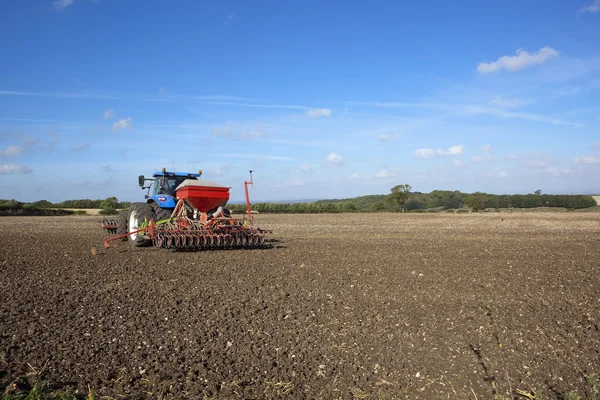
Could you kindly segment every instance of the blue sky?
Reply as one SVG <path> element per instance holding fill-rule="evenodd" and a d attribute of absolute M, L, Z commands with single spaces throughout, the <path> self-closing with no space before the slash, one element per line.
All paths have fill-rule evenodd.
<path fill-rule="evenodd" d="M 360 2 L 336 1 L 246 1 L 27 0 L 0 2 L 0 197 L 24 201 L 114 197 L 131 201 L 144 199 L 136 181 L 139 174 L 150 175 L 154 170 L 204 171 L 204 177 L 232 187 L 231 200 L 243 200 L 243 182 L 254 169 L 253 201 L 354 197 L 358 195 L 387 193 L 393 185 L 409 183 L 415 191 L 427 192 L 438 189 L 500 193 L 600 193 L 600 0 L 484 2 L 480 1 Z"/>

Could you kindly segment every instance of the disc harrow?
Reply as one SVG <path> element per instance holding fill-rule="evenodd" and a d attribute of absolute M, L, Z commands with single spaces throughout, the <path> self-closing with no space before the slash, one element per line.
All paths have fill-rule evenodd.
<path fill-rule="evenodd" d="M 257 248 L 268 246 L 270 241 L 270 237 L 271 231 L 263 229 L 244 226 L 239 220 L 230 219 L 218 224 L 205 224 L 189 219 L 180 219 L 174 222 L 170 221 L 166 223 L 154 226 L 154 236 L 152 243 L 154 247 L 170 249 L 195 250 L 214 249 Z"/>

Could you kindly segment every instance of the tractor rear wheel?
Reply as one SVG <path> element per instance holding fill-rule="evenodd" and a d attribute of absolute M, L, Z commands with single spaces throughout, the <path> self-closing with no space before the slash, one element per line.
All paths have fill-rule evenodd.
<path fill-rule="evenodd" d="M 126 211 L 120 211 L 117 217 L 117 222 L 116 235 L 122 235 L 128 233 L 127 225 L 128 219 L 128 212 Z M 120 240 L 127 241 L 128 237 L 129 236 L 125 236 Z"/>
<path fill-rule="evenodd" d="M 143 233 L 131 233 L 140 229 L 145 226 L 148 226 L 151 220 L 155 218 L 152 206 L 146 203 L 135 203 L 130 206 L 128 213 L 128 224 L 129 240 L 132 245 L 136 247 L 143 247 L 150 246 L 152 242 L 151 238 Z"/>
<path fill-rule="evenodd" d="M 169 219 L 173 210 L 171 209 L 167 209 L 161 208 L 158 204 L 153 202 L 151 205 L 153 209 L 154 214 L 156 218 L 156 222 L 164 220 Z"/>

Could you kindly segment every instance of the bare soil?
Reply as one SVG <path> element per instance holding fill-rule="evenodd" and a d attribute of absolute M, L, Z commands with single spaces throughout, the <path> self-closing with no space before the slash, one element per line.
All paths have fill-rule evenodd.
<path fill-rule="evenodd" d="M 35 369 L 56 386 L 86 392 L 88 383 L 103 398 L 154 399 L 210 398 L 223 399 L 447 399 L 491 399 L 495 394 L 512 397 L 517 389 L 525 391 L 542 390 L 545 398 L 553 399 L 570 390 L 591 394 L 584 375 L 600 370 L 600 214 L 592 213 L 489 214 L 424 214 L 256 215 L 259 226 L 274 229 L 277 241 L 272 249 L 186 252 L 133 248 L 122 241 L 105 250 L 99 217 L 0 217 L 0 390 Z"/>

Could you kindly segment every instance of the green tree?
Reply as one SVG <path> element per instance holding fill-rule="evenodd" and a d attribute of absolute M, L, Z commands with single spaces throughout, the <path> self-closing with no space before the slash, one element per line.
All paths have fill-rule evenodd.
<path fill-rule="evenodd" d="M 474 192 L 469 198 L 467 204 L 471 207 L 473 211 L 479 211 L 483 209 L 484 207 L 484 194 L 480 192 Z"/>
<path fill-rule="evenodd" d="M 540 196 L 542 192 L 541 189 L 537 189 L 534 193 L 535 195 Z"/>
<path fill-rule="evenodd" d="M 390 189 L 390 193 L 387 198 L 389 202 L 402 208 L 402 212 L 406 212 L 406 206 L 411 190 L 411 186 L 407 184 L 397 185 Z"/>

